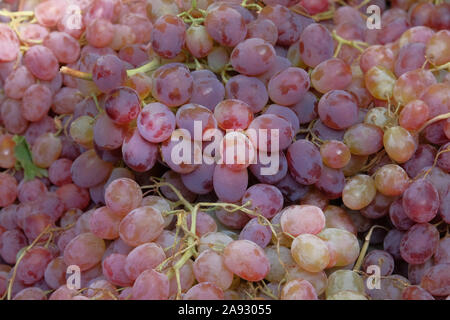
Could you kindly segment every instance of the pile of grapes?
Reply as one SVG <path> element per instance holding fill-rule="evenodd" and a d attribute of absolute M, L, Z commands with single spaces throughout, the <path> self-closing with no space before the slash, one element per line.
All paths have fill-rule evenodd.
<path fill-rule="evenodd" d="M 446 1 L 376 0 L 2 0 L 0 10 L 0 298 L 10 300 L 205 299 L 362 299 L 450 299 L 450 3 Z M 202 161 L 174 161 L 181 137 L 191 160 L 200 156 Z M 232 152 L 235 140 L 245 154 L 244 161 L 219 163 L 215 160 L 243 156 Z M 261 157 L 262 152 L 277 160 L 273 174 L 261 174 L 271 165 Z M 265 139 L 248 133 L 266 131 L 279 133 Z M 221 148 L 209 156 L 202 156 L 214 143 Z"/>

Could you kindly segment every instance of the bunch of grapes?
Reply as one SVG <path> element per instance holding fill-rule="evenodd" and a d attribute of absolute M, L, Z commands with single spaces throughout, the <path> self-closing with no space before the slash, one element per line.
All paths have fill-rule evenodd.
<path fill-rule="evenodd" d="M 0 299 L 25 300 L 281 299 L 285 300 L 450 299 L 450 3 L 442 1 L 382 0 L 130 0 L 8 0 L 0 3 Z M 382 10 L 378 28 L 373 30 L 366 8 L 373 4 Z M 254 132 L 277 132 L 265 139 Z M 273 165 L 266 158 L 276 159 L 274 171 L 263 173 Z M 181 145 L 183 149 L 183 161 L 175 159 Z"/>

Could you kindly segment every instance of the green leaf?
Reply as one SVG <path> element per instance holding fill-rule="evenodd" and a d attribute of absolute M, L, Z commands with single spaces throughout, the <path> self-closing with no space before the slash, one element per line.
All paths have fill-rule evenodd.
<path fill-rule="evenodd" d="M 37 177 L 39 178 L 44 177 L 48 177 L 47 170 L 42 168 L 37 167 L 33 162 L 32 157 L 29 146 L 25 138 L 26 137 L 15 135 L 12 140 L 16 143 L 15 150 L 15 156 L 17 160 L 16 168 L 23 168 L 24 172 L 24 176 L 25 180 L 31 180 Z"/>

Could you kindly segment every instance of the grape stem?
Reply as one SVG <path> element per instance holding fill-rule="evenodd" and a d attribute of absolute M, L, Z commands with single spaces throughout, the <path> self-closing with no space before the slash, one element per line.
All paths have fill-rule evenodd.
<path fill-rule="evenodd" d="M 365 241 L 361 249 L 360 254 L 357 260 L 353 269 L 353 271 L 358 272 L 359 272 L 360 269 L 364 258 L 367 252 L 372 234 L 373 234 L 373 230 L 376 228 L 380 228 L 385 230 L 389 230 L 386 227 L 378 225 L 373 225 L 365 237 Z"/>
<path fill-rule="evenodd" d="M 32 249 L 42 237 L 43 236 L 49 231 L 51 225 L 47 225 L 44 229 L 29 246 L 27 246 L 19 256 L 16 261 L 16 263 L 13 270 L 13 273 L 10 280 L 9 279 L 7 294 L 7 300 L 11 300 L 12 291 L 12 287 L 16 276 L 17 270 L 17 268 L 20 262 L 24 257 L 28 251 Z"/>
<path fill-rule="evenodd" d="M 448 113 L 442 114 L 435 117 L 429 120 L 423 125 L 422 126 L 418 131 L 418 133 L 419 133 L 425 129 L 428 126 L 436 122 L 450 118 L 450 112 Z"/>
<path fill-rule="evenodd" d="M 0 10 L 0 14 L 1 16 L 12 17 L 32 17 L 34 16 L 34 12 L 32 11 L 24 11 L 12 12 L 2 9 L 4 10 Z"/>
<path fill-rule="evenodd" d="M 337 34 L 336 30 L 332 30 L 332 36 L 337 42 L 338 40 L 338 45 L 335 52 L 334 57 L 337 57 L 342 47 L 342 45 L 347 45 L 357 49 L 358 51 L 362 52 L 365 50 L 360 46 L 369 46 L 369 44 L 365 42 L 361 41 L 353 40 L 349 40 L 345 39 Z"/>
<path fill-rule="evenodd" d="M 131 69 L 127 70 L 127 74 L 129 78 L 130 77 L 140 73 L 144 73 L 155 70 L 156 68 L 160 66 L 160 62 L 159 59 L 153 59 L 153 60 L 146 64 L 140 67 L 133 69 Z M 89 73 L 70 68 L 66 66 L 64 66 L 60 68 L 60 73 L 68 75 L 79 79 L 88 80 L 93 80 L 92 75 L 93 74 Z"/>
<path fill-rule="evenodd" d="M 260 12 L 263 8 L 263 7 L 256 3 L 249 3 L 251 4 L 246 3 L 250 0 L 243 0 L 241 4 L 241 6 L 247 9 L 253 9 L 257 11 L 255 12 Z"/>

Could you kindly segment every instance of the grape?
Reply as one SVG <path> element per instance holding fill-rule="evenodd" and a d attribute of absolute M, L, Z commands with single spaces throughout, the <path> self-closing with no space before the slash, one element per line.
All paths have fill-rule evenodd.
<path fill-rule="evenodd" d="M 283 208 L 283 198 L 282 194 L 279 189 L 274 186 L 269 185 L 265 184 L 256 184 L 247 189 L 242 199 L 242 203 L 243 205 L 249 201 L 251 202 L 247 208 L 269 219 L 270 219 Z"/>
<path fill-rule="evenodd" d="M 76 119 L 71 123 L 70 128 L 70 135 L 73 140 L 78 144 L 84 147 L 91 148 L 93 147 L 94 139 L 94 134 L 93 130 L 95 121 L 92 117 L 88 116 L 81 116 Z"/>
<path fill-rule="evenodd" d="M 188 260 L 180 269 L 180 283 L 181 291 L 184 292 L 188 291 L 194 284 L 195 282 L 195 278 L 193 270 L 193 264 L 192 260 Z M 175 277 L 172 277 L 170 281 L 170 285 L 169 294 L 170 297 L 174 297 L 177 293 L 178 291 L 178 285 Z"/>
<path fill-rule="evenodd" d="M 66 210 L 71 208 L 75 208 L 84 209 L 89 205 L 90 199 L 89 193 L 87 189 L 81 188 L 74 184 L 70 183 L 71 184 L 66 184 L 57 189 L 55 193 L 56 193 L 63 203 Z"/>
<path fill-rule="evenodd" d="M 122 146 L 122 151 L 123 159 L 127 166 L 135 171 L 140 172 L 144 172 L 150 170 L 155 164 L 158 157 L 158 150 L 157 145 L 147 141 L 141 135 L 138 129 L 136 129 L 131 132 L 129 132 L 125 135 L 124 140 Z"/>
<path fill-rule="evenodd" d="M 362 278 L 355 272 L 351 270 L 338 270 L 329 275 L 328 281 L 328 285 L 326 289 L 326 295 L 327 299 L 341 292 L 349 291 L 360 294 L 364 294 L 364 283 Z"/>
<path fill-rule="evenodd" d="M 93 267 L 101 261 L 103 254 L 105 250 L 105 244 L 103 240 L 97 237 L 91 233 L 82 233 L 77 236 L 70 241 L 67 245 L 64 250 L 64 262 L 68 265 L 77 265 L 81 271 L 87 270 Z"/>
<path fill-rule="evenodd" d="M 203 58 L 207 56 L 213 49 L 214 42 L 210 35 L 207 32 L 206 28 L 202 25 L 198 25 L 192 24 L 186 31 L 186 45 L 188 49 L 194 57 L 199 58 Z"/>
<path fill-rule="evenodd" d="M 317 272 L 321 271 L 326 268 L 329 262 L 330 258 L 329 250 L 327 244 L 323 240 L 316 236 L 311 234 L 301 234 L 295 238 L 292 244 L 291 249 L 291 253 L 294 259 L 299 266 L 304 269 L 310 272 Z"/>
<path fill-rule="evenodd" d="M 320 149 L 320 153 L 322 158 L 323 163 L 327 166 L 331 168 L 338 169 L 345 167 L 349 163 L 351 156 L 349 148 L 343 143 L 339 141 L 334 140 L 330 140 L 321 145 Z"/>
<path fill-rule="evenodd" d="M 425 54 L 428 60 L 435 65 L 442 65 L 450 61 L 448 57 L 449 57 L 450 53 L 450 32 L 447 30 L 441 30 L 436 33 L 431 37 L 426 45 L 426 52 Z"/>
<path fill-rule="evenodd" d="M 247 28 L 243 17 L 238 11 L 225 4 L 219 4 L 207 12 L 204 24 L 209 35 L 216 41 L 223 46 L 234 47 L 243 40 L 244 40 L 247 32 Z"/>
<path fill-rule="evenodd" d="M 48 263 L 44 273 L 45 282 L 49 287 L 53 289 L 57 289 L 63 286 L 66 284 L 66 274 L 67 266 L 64 262 L 63 256 L 60 256 L 55 258 Z"/>
<path fill-rule="evenodd" d="M 408 130 L 417 130 L 428 120 L 429 116 L 429 109 L 427 104 L 420 100 L 413 100 L 406 104 L 400 113 L 399 124 L 404 128 Z"/>
<path fill-rule="evenodd" d="M 186 188 L 195 193 L 200 194 L 207 194 L 213 190 L 213 176 L 215 165 L 214 163 L 212 164 L 202 164 L 191 172 L 186 174 L 181 174 L 181 179 Z"/>
<path fill-rule="evenodd" d="M 36 287 L 27 287 L 29 288 L 25 288 L 16 294 L 15 294 L 12 300 L 47 300 L 45 292 L 41 289 Z"/>
<path fill-rule="evenodd" d="M 445 135 L 444 133 L 444 129 L 445 121 L 441 120 L 430 125 L 425 128 L 423 136 L 424 136 L 426 140 L 433 144 L 443 144 L 447 142 L 448 140 Z"/>
<path fill-rule="evenodd" d="M 340 229 L 332 228 L 326 228 L 316 236 L 327 242 L 327 245 L 334 249 L 336 256 L 336 261 L 335 266 L 346 266 L 353 263 L 357 260 L 359 253 L 360 249 L 358 241 L 355 235 L 349 231 Z"/>
<path fill-rule="evenodd" d="M 333 40 L 331 35 L 329 31 L 322 25 L 315 23 L 309 25 L 305 28 L 301 34 L 299 45 L 301 57 L 304 63 L 310 67 L 315 67 L 322 62 L 328 59 L 332 58 L 334 49 Z"/>
<path fill-rule="evenodd" d="M 102 265 L 103 273 L 108 281 L 109 281 L 113 284 L 123 286 L 127 286 L 132 284 L 132 281 L 130 280 L 125 272 L 125 264 L 126 256 L 119 254 L 114 253 L 110 255 L 103 260 Z"/>
<path fill-rule="evenodd" d="M 333 169 L 326 166 L 322 166 L 321 175 L 319 179 L 315 184 L 316 188 L 322 192 L 326 198 L 331 199 L 336 199 L 340 197 L 345 184 L 345 177 L 343 171 L 338 169 Z"/>
<path fill-rule="evenodd" d="M 147 53 L 137 44 L 133 44 L 135 45 L 131 45 L 123 47 L 119 52 L 119 57 L 120 59 L 129 63 L 135 67 L 138 67 L 143 65 L 147 62 L 149 58 Z M 142 74 L 138 74 L 134 76 L 136 76 L 143 77 L 147 77 Z"/>
<path fill-rule="evenodd" d="M 200 105 L 189 103 L 191 104 L 186 104 L 179 108 L 178 109 L 176 115 L 176 121 L 178 128 L 187 129 L 194 140 L 199 140 L 195 133 L 196 123 L 200 122 L 200 126 L 202 136 L 200 140 L 202 140 L 205 134 L 208 130 L 212 130 L 217 129 L 217 121 L 209 109 Z"/>
<path fill-rule="evenodd" d="M 225 67 L 229 61 L 229 54 L 225 47 L 215 47 L 208 56 L 207 59 L 208 65 L 210 69 L 214 72 L 221 72 Z"/>
<path fill-rule="evenodd" d="M 417 149 L 413 156 L 406 162 L 402 164 L 402 168 L 403 167 L 410 177 L 416 177 L 420 170 L 424 168 L 433 164 L 436 154 L 436 150 L 430 145 L 424 144 L 420 144 Z"/>
<path fill-rule="evenodd" d="M 271 114 L 263 114 L 254 119 L 250 124 L 249 129 L 247 132 L 250 140 L 260 151 L 266 151 L 274 152 L 286 149 L 290 144 L 293 138 L 294 132 L 293 128 L 290 122 L 279 116 Z M 272 143 L 272 139 L 276 143 Z"/>
<path fill-rule="evenodd" d="M 223 290 L 227 289 L 231 286 L 233 278 L 232 272 L 227 269 L 224 263 L 224 259 L 222 255 L 212 250 L 204 251 L 198 256 L 193 265 L 194 274 L 198 282 L 203 283 L 208 282 L 213 283 Z"/>
<path fill-rule="evenodd" d="M 421 264 L 429 260 L 436 250 L 439 242 L 439 233 L 435 227 L 426 223 L 421 224 L 417 224 L 411 227 L 408 231 L 403 237 L 400 244 L 400 249 L 401 257 L 406 261 L 411 264 Z"/>
<path fill-rule="evenodd" d="M 181 18 L 171 15 L 165 15 L 158 18 L 155 23 L 152 30 L 151 37 L 151 41 L 152 47 L 157 54 L 164 58 L 169 59 L 173 58 L 179 54 L 185 42 L 185 25 Z"/>
<path fill-rule="evenodd" d="M 0 135 L 0 168 L 2 168 L 6 169 L 14 167 L 16 161 L 14 149 L 15 147 L 15 143 L 12 138 L 14 138 L 10 135 L 8 134 L 2 134 L 4 135 Z"/>
<path fill-rule="evenodd" d="M 12 99 L 20 99 L 24 97 L 27 90 L 30 87 L 35 83 L 35 79 L 30 71 L 24 66 L 19 66 L 18 68 L 12 71 L 4 81 L 4 92 L 6 96 Z"/>
<path fill-rule="evenodd" d="M 152 95 L 160 102 L 170 107 L 179 106 L 187 102 L 191 97 L 193 90 L 193 79 L 188 69 L 185 65 L 178 63 L 170 63 L 158 68 L 153 74 L 153 80 Z"/>
<path fill-rule="evenodd" d="M 406 288 L 405 289 L 402 294 L 402 299 L 405 300 L 435 300 L 432 295 L 429 294 L 426 290 L 419 286 L 410 286 Z"/>
<path fill-rule="evenodd" d="M 60 114 L 66 114 L 74 112 L 74 107 L 82 100 L 82 96 L 78 90 L 78 89 L 66 87 L 63 87 L 54 95 L 52 109 L 55 113 Z"/>
<path fill-rule="evenodd" d="M 126 124 L 137 118 L 140 111 L 141 106 L 138 94 L 134 90 L 127 87 L 120 87 L 115 89 L 109 94 L 104 103 L 105 105 L 105 110 L 108 116 L 117 124 Z"/>
<path fill-rule="evenodd" d="M 252 38 L 259 38 L 264 40 L 268 42 L 272 45 L 276 44 L 278 37 L 278 31 L 276 26 L 271 20 L 263 18 L 259 18 L 251 22 L 247 25 L 247 39 Z"/>
<path fill-rule="evenodd" d="M 135 280 L 141 274 L 146 270 L 150 270 L 155 268 L 166 259 L 166 255 L 160 246 L 154 243 L 146 243 L 137 247 L 130 252 L 126 258 L 125 265 L 125 271 L 127 275 L 131 280 Z"/>
<path fill-rule="evenodd" d="M 148 43 L 151 39 L 151 37 L 153 26 L 147 16 L 137 13 L 130 13 L 121 16 L 119 22 L 123 25 L 129 26 L 132 30 L 135 36 L 135 43 Z"/>
<path fill-rule="evenodd" d="M 18 198 L 21 203 L 25 203 L 30 202 L 36 200 L 42 196 L 47 192 L 47 188 L 45 184 L 40 180 L 36 179 L 31 179 L 33 180 L 27 180 L 29 181 L 22 180 L 18 186 Z"/>
<path fill-rule="evenodd" d="M 0 207 L 6 207 L 13 203 L 14 203 L 18 194 L 17 182 L 15 178 L 5 173 L 0 173 L 1 180 L 0 185 L 0 192 L 1 196 Z"/>
<path fill-rule="evenodd" d="M 53 79 L 57 75 L 59 68 L 58 60 L 50 49 L 41 45 L 34 45 L 28 50 L 26 52 L 24 56 L 24 64 L 33 75 L 39 79 L 48 81 Z"/>
<path fill-rule="evenodd" d="M 371 124 L 367 124 L 361 123 L 353 126 L 348 129 L 345 133 L 344 138 L 344 142 L 348 147 L 352 154 L 361 156 L 368 155 L 375 153 L 382 149 L 383 145 L 383 131 L 378 127 Z"/>
<path fill-rule="evenodd" d="M 262 74 L 268 71 L 274 62 L 276 54 L 272 45 L 260 38 L 250 38 L 238 44 L 233 50 L 230 57 L 230 62 L 235 70 L 242 74 L 250 76 L 254 76 Z"/>
<path fill-rule="evenodd" d="M 17 255 L 20 250 L 27 245 L 27 240 L 23 233 L 16 229 L 12 229 L 14 230 L 9 230 L 4 232 L 0 237 L 0 254 L 3 260 L 7 263 L 12 264 L 16 264 Z"/>
<path fill-rule="evenodd" d="M 269 226 L 259 222 L 259 218 L 253 218 L 245 225 L 241 232 L 239 236 L 239 240 L 247 240 L 251 241 L 255 243 L 262 248 L 264 248 L 268 245 L 270 241 L 272 236 L 272 232 Z"/>
<path fill-rule="evenodd" d="M 320 154 L 316 147 L 310 142 L 306 140 L 298 140 L 289 147 L 286 156 L 288 163 L 289 171 L 293 177 L 298 183 L 308 185 L 314 184 L 319 180 L 323 166 Z"/>
<path fill-rule="evenodd" d="M 217 218 L 222 224 L 231 229 L 242 229 L 250 219 L 249 216 L 241 211 L 237 211 L 229 212 L 223 209 L 219 209 L 216 213 Z"/>
<path fill-rule="evenodd" d="M 395 65 L 395 74 L 398 78 L 405 73 L 422 67 L 425 62 L 425 44 L 421 43 L 412 43 L 404 46 L 400 49 Z"/>
<path fill-rule="evenodd" d="M 120 223 L 119 230 L 120 238 L 129 245 L 133 246 L 137 246 L 144 243 L 155 240 L 161 233 L 164 225 L 164 221 L 160 212 L 149 206 L 145 206 L 135 209 L 127 214 Z"/>
<path fill-rule="evenodd" d="M 90 217 L 89 222 L 89 229 L 93 234 L 102 239 L 115 239 L 119 237 L 119 231 L 120 217 L 116 215 L 116 214 L 107 207 L 100 207 L 93 212 Z"/>
<path fill-rule="evenodd" d="M 342 229 L 355 234 L 357 233 L 356 225 L 355 224 L 346 210 L 343 209 L 343 208 L 332 205 L 327 205 L 323 211 L 325 218 L 325 228 L 333 228 Z"/>
<path fill-rule="evenodd" d="M 271 100 L 278 104 L 287 106 L 295 104 L 299 102 L 310 87 L 310 81 L 307 73 L 303 69 L 292 67 L 290 67 L 277 73 L 270 79 L 268 86 L 268 93 Z"/>
<path fill-rule="evenodd" d="M 440 239 L 436 252 L 434 256 L 434 260 L 435 264 L 448 263 L 450 260 L 450 254 L 449 249 L 450 247 L 448 245 L 450 241 L 450 238 L 446 236 Z"/>
<path fill-rule="evenodd" d="M 311 205 L 316 206 L 323 210 L 327 207 L 329 203 L 329 199 L 327 199 L 323 193 L 315 187 L 310 187 L 306 194 L 301 198 L 300 203 L 302 205 Z"/>
<path fill-rule="evenodd" d="M 132 298 L 138 300 L 163 300 L 168 298 L 169 294 L 169 281 L 166 275 L 155 271 L 156 270 L 146 270 L 142 272 L 136 280 L 132 288 Z"/>
<path fill-rule="evenodd" d="M 302 234 L 318 234 L 325 226 L 325 217 L 321 209 L 315 206 L 309 205 L 293 205 L 288 207 L 287 207 L 281 211 L 281 227 L 284 232 L 296 237 Z"/>
<path fill-rule="evenodd" d="M 2 23 L 0 26 L 0 41 L 2 44 L 2 48 L 0 51 L 0 61 L 5 62 L 12 61 L 16 59 L 19 54 L 20 50 L 20 43 L 18 38 L 15 32 L 6 24 Z"/>
<path fill-rule="evenodd" d="M 262 81 L 263 83 L 267 85 L 272 77 L 279 72 L 284 70 L 291 66 L 292 65 L 290 61 L 286 58 L 277 55 L 274 62 L 269 70 L 263 74 L 259 76 L 258 75 L 258 79 Z"/>
<path fill-rule="evenodd" d="M 263 82 L 256 78 L 243 75 L 237 75 L 231 78 L 230 78 L 225 87 L 225 91 L 227 99 L 234 100 L 240 100 L 240 103 L 246 103 L 250 109 L 251 112 L 256 113 L 261 111 L 268 102 L 268 95 L 267 90 Z"/>
<path fill-rule="evenodd" d="M 203 235 L 199 240 L 199 244 L 198 249 L 199 253 L 209 250 L 220 252 L 231 242 L 233 241 L 233 239 L 224 233 L 220 232 L 213 232 Z"/>
<path fill-rule="evenodd" d="M 96 154 L 95 150 L 90 149 L 79 156 L 73 163 L 71 169 L 71 173 L 73 182 L 77 185 L 81 187 L 88 188 L 95 186 L 104 181 L 105 181 L 111 172 L 112 168 L 112 164 L 104 161 L 99 158 Z"/>
<path fill-rule="evenodd" d="M 362 267 L 367 272 L 367 267 L 374 265 L 380 267 L 380 276 L 386 276 L 391 275 L 394 269 L 394 260 L 392 256 L 388 252 L 381 250 L 373 250 L 368 253 L 364 259 Z"/>
<path fill-rule="evenodd" d="M 270 266 L 267 258 L 263 250 L 258 245 L 251 241 L 247 240 L 237 240 L 228 244 L 225 248 L 223 254 L 225 266 L 232 272 L 241 278 L 248 281 L 259 281 L 265 278 L 269 271 Z"/>
<path fill-rule="evenodd" d="M 391 203 L 391 204 L 389 208 L 389 215 L 391 223 L 399 230 L 406 231 L 416 223 L 408 217 L 405 212 L 402 203 L 402 199 L 398 199 Z"/>
<path fill-rule="evenodd" d="M 105 190 L 105 201 L 108 208 L 115 214 L 120 216 L 124 216 L 129 212 L 139 207 L 142 201 L 142 192 L 138 184 L 134 180 L 127 178 L 121 178 L 113 181 L 109 184 Z"/>
<path fill-rule="evenodd" d="M 86 28 L 86 39 L 89 44 L 94 47 L 98 48 L 102 48 L 106 47 L 111 44 L 114 36 L 114 29 L 113 25 L 110 21 L 101 18 L 97 18 L 92 21 Z"/>
<path fill-rule="evenodd" d="M 79 57 L 80 53 L 80 44 L 73 38 L 68 34 L 64 32 L 60 32 L 54 31 L 49 34 L 43 41 L 43 45 L 50 49 L 61 64 L 62 63 L 67 64 L 76 62 Z"/>
<path fill-rule="evenodd" d="M 29 240 L 35 240 L 45 229 L 47 227 L 52 225 L 52 221 L 51 217 L 43 213 L 35 213 L 37 214 L 32 213 L 32 214 L 26 217 L 25 218 L 22 223 L 22 227 L 25 234 Z M 48 239 L 48 235 L 40 238 L 43 241 Z"/>
<path fill-rule="evenodd" d="M 199 70 L 191 73 L 194 80 L 190 102 L 204 106 L 213 111 L 217 104 L 222 101 L 225 96 L 225 89 L 223 85 L 212 72 L 208 72 L 207 70 Z"/>
<path fill-rule="evenodd" d="M 157 143 L 161 142 L 169 138 L 175 128 L 175 116 L 170 110 L 167 106 L 161 103 L 155 102 L 156 103 L 151 103 L 145 106 L 140 113 L 137 120 L 138 129 L 141 136 L 145 139 L 150 142 Z"/>
<path fill-rule="evenodd" d="M 358 107 L 355 98 L 350 94 L 341 90 L 333 90 L 326 93 L 320 100 L 318 106 L 318 113 L 323 123 L 333 129 L 339 130 L 347 128 L 356 123 Z"/>
<path fill-rule="evenodd" d="M 214 189 L 218 197 L 222 201 L 229 202 L 233 203 L 239 201 L 244 195 L 247 188 L 248 182 L 248 174 L 246 169 L 239 171 L 234 171 L 230 169 L 224 165 L 216 165 L 214 170 L 213 179 L 213 183 Z"/>
<path fill-rule="evenodd" d="M 183 299 L 186 300 L 224 300 L 224 295 L 223 290 L 218 287 L 218 286 L 211 282 L 201 282 L 190 289 L 184 294 Z"/>
<path fill-rule="evenodd" d="M 444 264 L 439 264 L 429 268 L 423 276 L 421 283 L 421 287 L 428 291 L 430 293 L 435 296 L 447 296 L 450 294 L 449 277 L 450 277 L 449 272 L 449 263 L 442 263 Z"/>
<path fill-rule="evenodd" d="M 371 177 L 366 175 L 358 174 L 347 181 L 342 193 L 342 199 L 346 207 L 353 210 L 359 210 L 369 205 L 375 197 L 376 193 L 376 189 L 374 181 Z"/>
<path fill-rule="evenodd" d="M 25 91 L 21 106 L 22 113 L 24 118 L 29 121 L 34 122 L 41 120 L 45 116 L 49 110 L 51 106 L 52 102 L 52 93 L 49 88 L 41 84 L 34 84 Z"/>
<path fill-rule="evenodd" d="M 196 234 L 200 237 L 208 233 L 217 231 L 217 225 L 213 218 L 207 213 L 200 211 L 198 211 L 196 217 Z M 188 215 L 186 219 L 187 226 L 189 230 L 191 229 L 192 219 L 192 215 Z"/>
<path fill-rule="evenodd" d="M 271 167 L 272 163 L 269 159 L 273 159 L 277 156 L 268 155 L 268 158 L 262 157 L 256 154 L 255 164 L 250 164 L 249 168 L 251 172 L 261 183 L 272 184 L 276 184 L 280 182 L 286 176 L 288 167 L 286 158 L 283 152 L 279 152 L 278 158 L 278 166 L 275 162 L 275 167 Z"/>
<path fill-rule="evenodd" d="M 274 104 L 271 104 L 265 111 L 266 114 L 273 114 L 285 119 L 286 120 L 290 122 L 295 132 L 299 130 L 300 126 L 299 121 L 295 112 L 290 109 L 286 107 Z M 231 81 L 230 81 L 226 84 L 228 85 Z M 256 79 L 252 79 L 258 81 L 260 81 Z M 266 100 L 268 99 L 262 98 Z"/>
<path fill-rule="evenodd" d="M 93 80 L 95 84 L 101 92 L 106 93 L 110 93 L 114 89 L 120 86 L 125 82 L 126 78 L 126 72 L 124 62 L 114 55 L 108 54 L 109 55 L 100 56 L 94 64 L 92 72 L 93 76 Z"/>
<path fill-rule="evenodd" d="M 191 202 L 195 200 L 196 194 L 188 190 L 184 185 L 179 174 L 171 170 L 170 170 L 162 175 L 163 180 L 171 184 L 180 191 L 180 192 L 186 200 Z M 178 201 L 179 199 L 177 195 L 167 186 L 163 186 L 161 189 L 162 194 L 168 199 L 172 201 Z"/>
<path fill-rule="evenodd" d="M 417 144 L 412 134 L 405 129 L 399 126 L 395 126 L 388 129 L 384 132 L 383 141 L 384 146 L 387 153 L 391 159 L 399 163 L 404 163 L 412 157 L 416 150 Z"/>
<path fill-rule="evenodd" d="M 388 164 L 383 166 L 376 171 L 374 179 L 375 181 L 375 185 L 378 191 L 387 196 L 397 196 L 402 194 L 408 188 L 409 184 L 409 178 L 406 172 L 400 166 L 393 164 Z"/>
<path fill-rule="evenodd" d="M 318 300 L 316 292 L 313 286 L 306 280 L 296 279 L 288 282 L 284 285 L 281 294 L 281 300 Z"/>
<path fill-rule="evenodd" d="M 163 142 L 161 146 L 161 156 L 167 166 L 176 172 L 183 174 L 191 172 L 197 168 L 202 158 L 200 142 L 196 142 L 192 143 L 190 133 L 184 129 L 177 129 L 172 132 L 172 137 Z"/>
<path fill-rule="evenodd" d="M 33 161 L 37 166 L 44 168 L 48 168 L 54 161 L 58 159 L 61 153 L 62 148 L 62 144 L 59 138 L 55 136 L 51 133 L 46 133 L 38 137 L 33 146 L 31 150 Z"/>
<path fill-rule="evenodd" d="M 350 66 L 343 61 L 337 58 L 331 58 L 333 59 L 326 60 L 322 62 L 316 66 L 311 74 L 311 83 L 314 88 L 318 91 L 322 93 L 326 93 L 332 90 L 343 90 L 347 88 L 350 84 L 352 80 L 352 74 Z M 333 77 L 328 77 L 329 74 L 333 74 Z"/>
<path fill-rule="evenodd" d="M 389 70 L 394 71 L 395 56 L 393 51 L 386 46 L 378 45 L 374 45 L 369 47 L 361 54 L 360 63 L 361 70 L 366 74 L 372 67 L 379 66 L 383 67 Z"/>
<path fill-rule="evenodd" d="M 418 223 L 424 223 L 432 220 L 437 214 L 439 207 L 439 195 L 435 187 L 428 180 L 420 179 L 413 182 L 405 191 L 403 195 L 402 203 L 405 214 L 414 221 Z"/>
<path fill-rule="evenodd" d="M 43 247 L 34 247 L 26 252 L 19 264 L 16 267 L 17 279 L 21 281 L 27 285 L 33 284 L 40 280 L 44 277 L 44 273 L 46 268 L 48 264 L 52 259 L 52 255 L 49 250 Z"/>
<path fill-rule="evenodd" d="M 19 134 L 24 133 L 28 126 L 28 122 L 23 116 L 21 110 L 21 105 L 20 101 L 11 99 L 6 99 L 0 106 L 0 116 L 4 122 L 4 128 L 10 133 L 15 134 Z"/>
<path fill-rule="evenodd" d="M 374 66 L 368 70 L 365 74 L 364 78 L 366 87 L 372 96 L 378 99 L 383 100 L 387 100 L 392 97 L 394 88 L 397 82 L 395 76 L 391 71 L 380 66 Z"/>
<path fill-rule="evenodd" d="M 426 92 L 430 86 L 436 84 L 436 80 L 432 73 L 429 70 L 417 69 L 405 73 L 396 81 L 393 93 L 396 100 L 403 105 L 405 105 L 412 101 L 420 98 L 422 94 Z M 423 98 L 422 100 L 427 103 Z"/>

